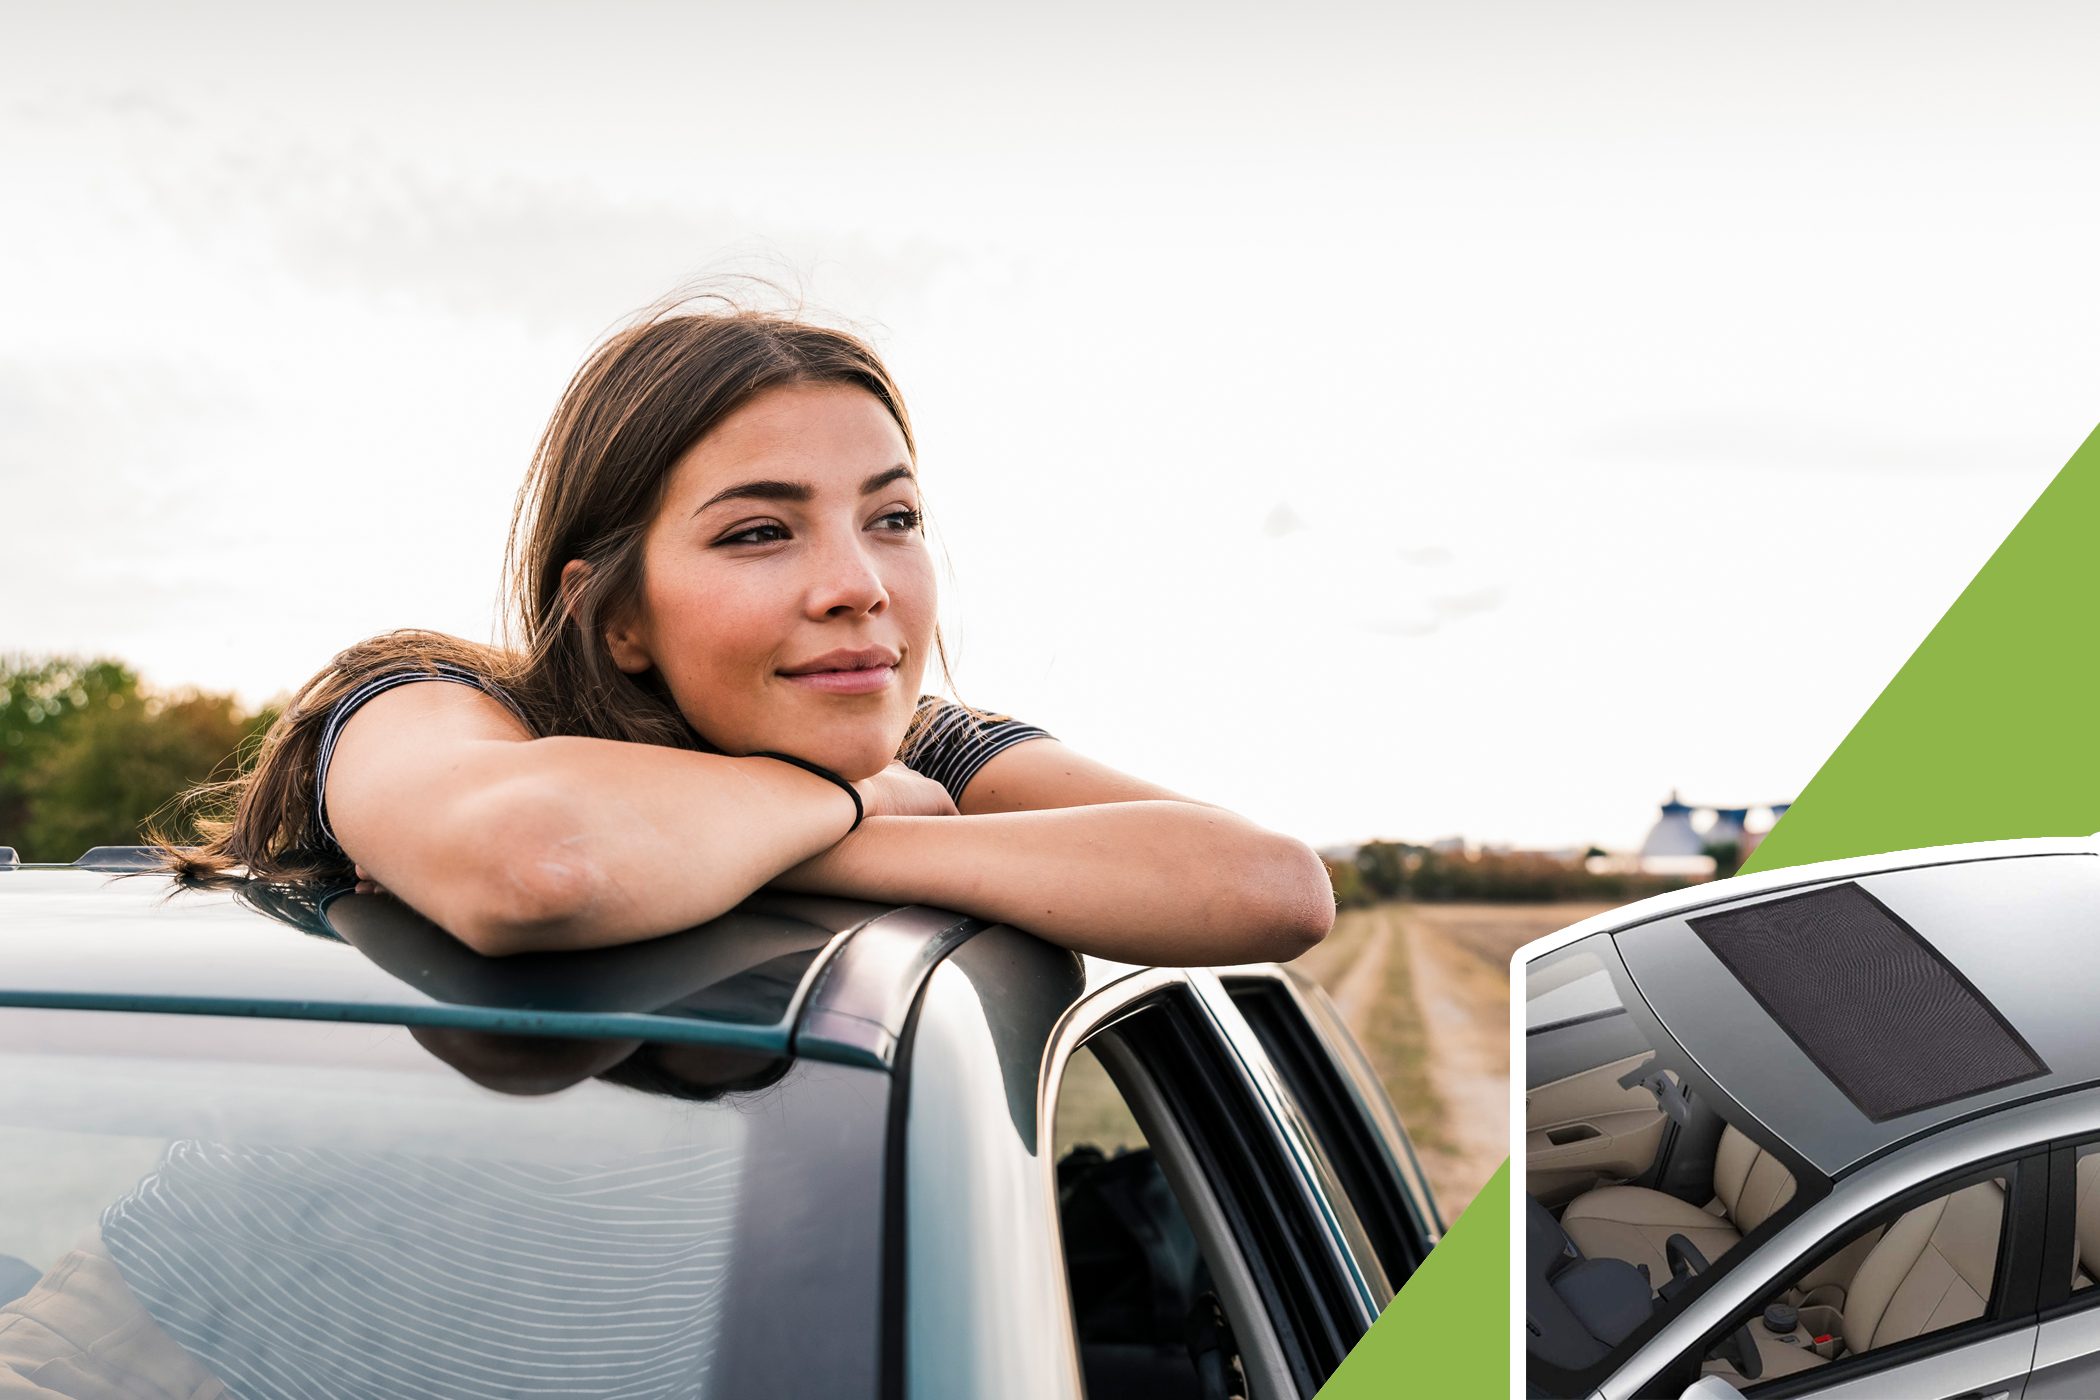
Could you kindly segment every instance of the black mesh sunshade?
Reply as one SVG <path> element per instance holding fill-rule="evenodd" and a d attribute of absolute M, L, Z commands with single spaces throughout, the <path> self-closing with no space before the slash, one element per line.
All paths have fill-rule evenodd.
<path fill-rule="evenodd" d="M 1963 976 L 1883 904 L 1857 885 L 1847 883 L 1689 920 L 1690 927 L 1797 1045 L 1875 1123 L 2045 1074 L 2047 1068 L 2023 1038 Z"/>

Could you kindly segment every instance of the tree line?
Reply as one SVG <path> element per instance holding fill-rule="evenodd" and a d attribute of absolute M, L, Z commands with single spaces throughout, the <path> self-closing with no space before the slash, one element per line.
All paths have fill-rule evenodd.
<path fill-rule="evenodd" d="M 1353 859 L 1325 859 L 1340 908 L 1362 907 L 1388 900 L 1520 902 L 1592 901 L 1621 903 L 1682 886 L 1686 881 L 1673 876 L 1590 871 L 1583 860 L 1563 860 L 1536 852 L 1460 852 L 1403 842 L 1372 841 L 1358 847 Z"/>
<path fill-rule="evenodd" d="M 177 810 L 172 800 L 198 782 L 228 777 L 277 715 L 271 706 L 250 712 L 235 696 L 192 689 L 163 690 L 146 684 L 134 669 L 115 659 L 0 654 L 0 846 L 13 846 L 23 861 L 69 862 L 93 846 L 139 844 L 150 822 L 178 842 L 196 836 L 190 813 Z"/>

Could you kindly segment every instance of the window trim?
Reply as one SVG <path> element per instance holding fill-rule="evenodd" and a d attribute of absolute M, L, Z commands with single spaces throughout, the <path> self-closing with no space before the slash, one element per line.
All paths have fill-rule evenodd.
<path fill-rule="evenodd" d="M 1166 1094 L 1139 1057 L 1125 1045 L 1111 1026 L 1072 1049 L 1090 1054 L 1108 1075 L 1141 1130 L 1201 1249 L 1226 1312 L 1253 1395 L 1288 1397 L 1299 1389 L 1262 1288 L 1233 1227 L 1230 1214 L 1195 1161 L 1196 1152 L 1170 1108 Z M 1059 1255 L 1063 1259 L 1062 1219 L 1057 1220 Z M 1058 1145 L 1052 1137 L 1053 1172 Z M 1067 1271 L 1065 1296 L 1070 1297 L 1070 1279 Z M 1073 1332 L 1077 1353 L 1076 1319 Z"/>
<path fill-rule="evenodd" d="M 1221 985 L 1246 1022 L 1305 1120 L 1339 1187 L 1355 1211 L 1376 1263 L 1385 1275 L 1384 1296 L 1387 1302 L 1423 1263 L 1436 1241 L 1404 1176 L 1390 1162 L 1377 1129 L 1357 1099 L 1316 1024 L 1305 1013 L 1297 989 L 1281 977 L 1240 974 L 1220 977 Z M 1270 1034 L 1262 1026 L 1274 1016 Z"/>
<path fill-rule="evenodd" d="M 2073 1316 L 2100 1307 L 2100 1282 L 2079 1293 L 2070 1289 L 2076 1249 L 2077 1161 L 2084 1149 L 2100 1155 L 2100 1134 L 2089 1133 L 2053 1141 L 2050 1145 L 2049 1170 L 2049 1205 L 2037 1301 L 2038 1316 L 2043 1323 Z"/>
<path fill-rule="evenodd" d="M 1834 1382 L 1848 1383 L 1994 1337 L 2033 1327 L 2048 1193 L 2048 1149 L 2034 1146 L 1959 1166 L 1873 1204 L 1807 1251 L 1786 1262 L 1766 1280 L 1774 1288 L 1815 1269 L 1875 1226 L 1888 1226 L 1912 1208 L 2002 1174 L 2008 1178 L 2006 1214 L 1993 1275 L 1992 1293 L 1982 1317 L 1786 1377 L 1750 1384 L 1742 1393 L 1751 1400 L 1777 1400 L 1810 1393 Z M 1729 1332 L 1754 1318 L 1751 1313 L 1731 1314 L 1726 1322 L 1709 1330 L 1657 1372 L 1653 1382 L 1667 1392 L 1697 1382 L 1705 1356 Z"/>
<path fill-rule="evenodd" d="M 1154 968 L 1125 977 L 1075 1002 L 1050 1037 L 1038 1121 L 1052 1122 L 1066 1059 L 1078 1045 L 1113 1027 L 1125 1036 L 1154 1029 L 1162 1023 L 1126 1025 L 1162 1003 L 1172 1009 L 1163 1040 L 1185 1053 L 1191 1040 L 1214 1051 L 1199 1058 L 1207 1070 L 1212 1110 L 1221 1094 L 1233 1102 L 1222 1128 L 1230 1149 L 1220 1152 L 1215 1116 L 1208 1132 L 1191 1120 L 1191 1108 L 1173 1074 L 1164 1075 L 1165 1100 L 1182 1123 L 1199 1129 L 1189 1134 L 1207 1182 L 1232 1186 L 1223 1195 L 1236 1246 L 1265 1285 L 1263 1308 L 1279 1338 L 1279 1354 L 1304 1359 L 1288 1368 L 1296 1391 L 1310 1397 L 1375 1319 L 1377 1309 L 1343 1238 L 1310 1198 L 1317 1188 L 1296 1154 L 1295 1127 L 1246 1060 L 1250 1045 L 1259 1065 L 1267 1060 L 1215 977 L 1203 970 Z M 1344 1269 L 1356 1301 L 1347 1319 L 1321 1327 L 1326 1336 L 1300 1336 L 1277 1283 L 1292 1287 L 1300 1308 L 1329 1313 Z M 1262 1237 L 1289 1220 L 1315 1248 L 1293 1252 L 1279 1265 Z M 1273 1202 L 1264 1214 L 1246 1209 L 1248 1182 L 1267 1183 Z M 1045 1152 L 1041 1172 L 1044 1196 L 1055 1229 L 1054 1160 Z M 1138 1047 L 1147 1070 L 1159 1077 L 1158 1044 Z M 1307 1252 L 1328 1261 L 1319 1275 L 1307 1274 Z M 1069 1333 L 1076 1336 L 1067 1295 L 1060 1301 Z M 1265 1155 L 1266 1166 L 1255 1166 L 1255 1152 Z"/>

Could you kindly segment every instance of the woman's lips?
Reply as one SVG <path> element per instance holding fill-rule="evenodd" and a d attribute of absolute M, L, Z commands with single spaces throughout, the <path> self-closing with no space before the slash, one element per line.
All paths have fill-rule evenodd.
<path fill-rule="evenodd" d="M 895 672 L 895 666 L 885 665 L 855 670 L 815 672 L 789 675 L 783 673 L 783 678 L 793 683 L 832 694 L 854 695 L 876 692 L 888 686 Z"/>

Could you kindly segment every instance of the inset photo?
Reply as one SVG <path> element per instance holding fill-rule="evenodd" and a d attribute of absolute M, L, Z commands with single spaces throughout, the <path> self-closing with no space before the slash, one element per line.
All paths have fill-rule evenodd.
<path fill-rule="evenodd" d="M 2100 845 L 2088 840 L 1990 841 L 1801 866 L 1692 886 L 1596 916 L 1519 951 L 1512 965 L 1522 1092 L 1517 1119 L 1515 1256 L 1531 1396 L 1736 1396 L 2074 1397 L 2100 1395 L 2100 1146 L 2100 1023 L 2084 1000 L 2100 967 Z"/>

